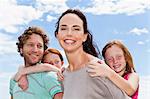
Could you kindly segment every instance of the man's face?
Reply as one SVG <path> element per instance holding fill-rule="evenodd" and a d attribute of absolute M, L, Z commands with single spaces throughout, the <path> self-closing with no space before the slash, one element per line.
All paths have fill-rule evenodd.
<path fill-rule="evenodd" d="M 36 63 L 40 62 L 43 56 L 44 51 L 44 47 L 43 40 L 41 36 L 36 34 L 32 34 L 28 40 L 27 38 L 27 40 L 23 46 L 24 47 L 20 49 L 23 54 L 23 55 L 25 62 L 26 67 L 29 66 L 35 65 Z"/>

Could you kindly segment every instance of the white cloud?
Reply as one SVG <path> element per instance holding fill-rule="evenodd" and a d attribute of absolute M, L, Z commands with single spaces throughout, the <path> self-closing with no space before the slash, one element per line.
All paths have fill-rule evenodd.
<path fill-rule="evenodd" d="M 140 29 L 138 28 L 134 28 L 128 32 L 136 35 L 148 34 L 150 32 L 145 28 Z"/>
<path fill-rule="evenodd" d="M 120 34 L 120 32 L 118 32 L 115 28 L 112 33 L 115 34 Z"/>
<path fill-rule="evenodd" d="M 47 17 L 47 20 L 50 21 L 55 17 L 50 16 L 51 13 L 52 14 L 57 14 L 61 13 L 67 9 L 69 8 L 66 3 L 68 1 L 66 0 L 36 0 L 33 4 L 32 6 L 22 5 L 18 5 L 16 0 L 0 0 L 0 30 L 4 30 L 7 32 L 14 33 L 18 32 L 18 26 L 21 26 L 26 25 L 33 20 L 39 19 L 42 18 L 43 14 L 45 13 L 49 14 Z M 86 12 L 89 12 L 95 14 L 119 14 L 119 13 L 123 14 L 127 14 L 129 15 L 141 13 L 145 12 L 146 9 L 150 9 L 150 5 L 149 0 L 109 0 L 92 0 L 90 4 L 92 5 L 87 5 L 87 7 L 83 8 L 79 8 L 82 9 Z"/>
<path fill-rule="evenodd" d="M 31 6 L 17 5 L 16 1 L 14 0 L 12 1 L 14 2 L 6 2 L 10 0 L 6 0 L 4 3 L 4 0 L 0 2 L 0 29 L 5 30 L 7 32 L 13 33 L 18 32 L 18 29 L 16 27 L 20 25 L 24 25 L 29 23 L 31 21 L 37 19 L 41 17 L 43 13 L 39 10 L 37 10 Z"/>
<path fill-rule="evenodd" d="M 37 0 L 36 5 L 38 6 L 36 8 L 46 12 L 49 13 L 54 13 L 58 14 L 61 13 L 67 9 L 68 9 L 68 5 L 67 7 L 66 2 L 68 0 Z"/>
<path fill-rule="evenodd" d="M 47 17 L 47 21 L 50 22 L 55 19 L 57 18 L 49 15 Z"/>
<path fill-rule="evenodd" d="M 146 42 L 149 43 L 150 41 L 150 39 L 147 39 Z"/>
<path fill-rule="evenodd" d="M 0 33 L 0 38 L 1 36 L 0 43 L 0 54 L 7 54 L 11 53 L 15 53 L 17 52 L 16 48 L 17 50 L 16 45 L 15 43 L 17 42 L 11 39 L 13 38 L 9 35 Z"/>
<path fill-rule="evenodd" d="M 137 44 L 142 45 L 146 44 L 142 41 L 138 41 Z"/>
<path fill-rule="evenodd" d="M 22 26 L 26 25 L 33 20 L 39 19 L 44 15 L 42 14 L 47 13 L 51 14 L 52 13 L 57 14 L 62 12 L 68 8 L 66 4 L 66 0 L 37 0 L 32 4 L 35 4 L 31 6 L 23 5 L 18 5 L 16 0 L 0 0 L 0 30 L 3 30 L 10 33 L 17 33 L 19 28 L 18 26 Z M 55 18 L 50 16 L 47 17 L 49 22 L 52 18 Z"/>
<path fill-rule="evenodd" d="M 85 12 L 87 12 L 92 13 L 96 15 L 107 14 L 120 14 L 133 15 L 143 13 L 147 10 L 150 9 L 150 4 L 149 0 L 92 0 L 92 1 L 91 5 L 88 5 L 88 7 L 83 8 Z"/>
<path fill-rule="evenodd" d="M 0 0 L 0 5 L 4 5 L 2 4 L 6 5 L 10 3 L 12 4 L 16 4 L 17 3 L 16 0 Z"/>

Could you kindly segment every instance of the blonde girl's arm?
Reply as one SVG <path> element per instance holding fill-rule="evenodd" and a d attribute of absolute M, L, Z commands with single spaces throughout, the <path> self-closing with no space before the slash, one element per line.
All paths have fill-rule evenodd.
<path fill-rule="evenodd" d="M 138 87 L 139 83 L 139 76 L 134 72 L 129 74 L 129 76 L 128 80 L 125 79 L 118 74 L 114 71 L 110 71 L 110 73 L 108 77 L 111 81 L 115 84 L 122 90 L 125 92 L 126 92 L 127 95 L 132 96 L 136 91 Z"/>
<path fill-rule="evenodd" d="M 21 77 L 23 75 L 34 73 L 48 71 L 46 72 L 51 71 L 57 72 L 61 70 L 55 66 L 54 66 L 50 64 L 45 63 L 43 64 L 38 64 L 34 66 L 27 67 L 23 67 L 19 69 L 19 70 L 15 76 L 15 80 L 18 81 Z"/>

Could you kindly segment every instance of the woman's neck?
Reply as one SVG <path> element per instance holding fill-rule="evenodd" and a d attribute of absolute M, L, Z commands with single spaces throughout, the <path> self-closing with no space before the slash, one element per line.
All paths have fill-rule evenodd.
<path fill-rule="evenodd" d="M 89 54 L 87 54 L 87 53 L 83 51 L 78 51 L 80 52 L 66 53 L 69 64 L 68 70 L 69 69 L 71 71 L 75 71 L 80 69 L 86 66 L 86 64 L 89 60 Z"/>

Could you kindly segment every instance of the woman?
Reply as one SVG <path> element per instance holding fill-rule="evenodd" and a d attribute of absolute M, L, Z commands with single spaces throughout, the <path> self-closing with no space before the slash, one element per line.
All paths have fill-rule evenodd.
<path fill-rule="evenodd" d="M 99 61 L 103 64 L 100 59 L 97 58 L 99 53 L 97 48 L 95 48 L 93 44 L 93 40 L 92 36 L 88 30 L 86 18 L 82 12 L 78 10 L 69 9 L 63 13 L 58 20 L 57 24 L 56 25 L 55 35 L 59 42 L 61 46 L 64 50 L 66 54 L 69 65 L 67 69 L 65 69 L 64 74 L 64 82 L 63 80 L 64 88 L 64 94 L 63 99 L 128 99 L 128 97 L 117 87 L 109 80 L 105 78 L 99 77 L 90 77 L 87 71 L 88 71 L 87 64 L 91 61 L 95 61 L 99 62 Z"/>

